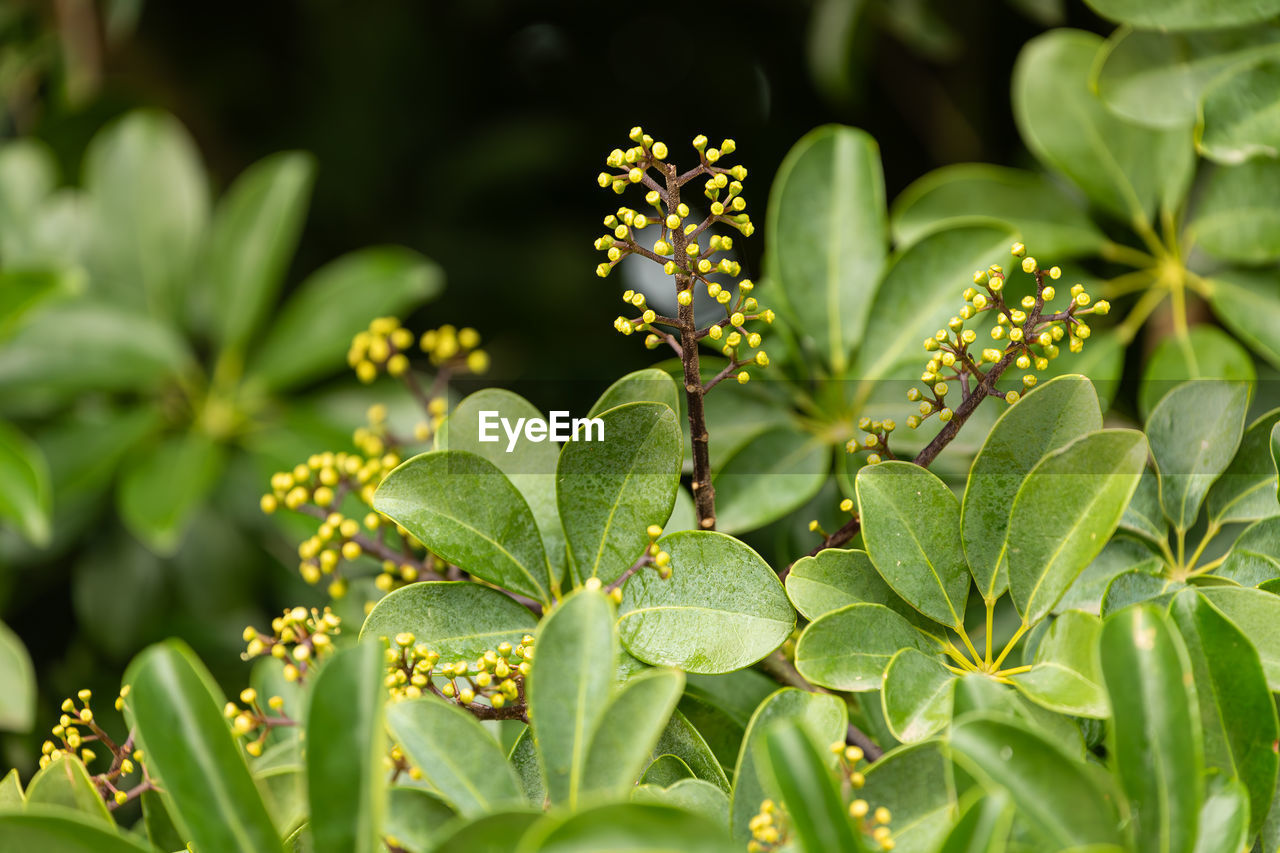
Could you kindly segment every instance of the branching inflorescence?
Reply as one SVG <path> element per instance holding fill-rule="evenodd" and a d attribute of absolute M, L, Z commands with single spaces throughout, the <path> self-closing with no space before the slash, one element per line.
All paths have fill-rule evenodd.
<path fill-rule="evenodd" d="M 742 384 L 750 380 L 749 367 L 764 368 L 770 363 L 759 332 L 748 328 L 749 324 L 773 322 L 774 312 L 760 307 L 749 278 L 732 283 L 741 273 L 740 264 L 727 255 L 734 247 L 733 236 L 714 232 L 716 226 L 733 229 L 745 237 L 755 232 L 741 190 L 748 171 L 741 165 L 725 168 L 719 161 L 736 150 L 733 140 L 725 139 L 719 148 L 709 148 L 707 137 L 699 135 L 692 141 L 700 163 L 684 173 L 667 160 L 668 148 L 635 126 L 629 135 L 635 146 L 611 151 L 605 162 L 612 171 L 598 174 L 598 184 L 620 195 L 635 183 L 647 187 L 645 202 L 654 210 L 652 216 L 624 206 L 603 220 L 610 232 L 597 239 L 594 247 L 607 253 L 608 261 L 598 265 L 597 274 L 605 278 L 623 258 L 635 254 L 661 265 L 666 274 L 675 278 L 677 317 L 662 316 L 648 306 L 645 294 L 627 290 L 622 298 L 641 312 L 637 317 L 619 316 L 613 325 L 622 333 L 646 332 L 645 345 L 652 349 L 666 343 L 681 359 L 693 450 L 693 478 L 691 483 L 700 529 L 715 528 L 714 489 L 711 482 L 709 443 L 703 404 L 704 394 L 732 375 Z M 700 285 L 724 310 L 724 318 L 700 328 L 695 316 L 695 285 Z M 729 362 L 714 376 L 703 378 L 697 350 L 704 338 L 717 345 Z M 683 187 L 702 178 L 706 213 L 697 212 L 681 197 Z M 657 236 L 651 245 L 642 245 L 640 232 L 653 227 Z M 728 287 L 712 277 L 729 278 Z"/>

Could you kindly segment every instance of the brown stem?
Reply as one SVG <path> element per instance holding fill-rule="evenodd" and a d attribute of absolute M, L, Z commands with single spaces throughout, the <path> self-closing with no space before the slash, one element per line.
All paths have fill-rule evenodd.
<path fill-rule="evenodd" d="M 816 693 L 832 693 L 824 688 L 812 684 L 803 677 L 789 660 L 779 651 L 763 659 L 759 665 L 762 670 L 781 684 Z M 878 760 L 883 754 L 883 749 L 855 725 L 849 723 L 846 741 L 861 748 L 868 763 Z"/>

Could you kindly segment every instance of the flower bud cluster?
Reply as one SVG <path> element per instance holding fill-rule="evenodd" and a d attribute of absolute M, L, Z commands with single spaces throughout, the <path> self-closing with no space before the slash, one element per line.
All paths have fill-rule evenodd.
<path fill-rule="evenodd" d="M 39 766 L 43 769 L 59 758 L 79 759 L 88 769 L 102 758 L 110 760 L 106 770 L 91 776 L 92 781 L 109 809 L 114 809 L 153 787 L 143 763 L 143 751 L 134 748 L 134 737 L 132 732 L 120 746 L 100 726 L 91 706 L 92 692 L 88 689 L 80 689 L 74 697 L 63 700 L 59 721 L 51 730 L 52 739 L 43 741 Z M 114 703 L 115 710 L 122 711 L 130 689 L 129 685 L 123 685 Z"/>
<path fill-rule="evenodd" d="M 784 807 L 770 799 L 761 801 L 760 810 L 747 824 L 753 838 L 747 844 L 747 853 L 770 853 L 786 846 L 790 839 L 790 819 Z"/>
<path fill-rule="evenodd" d="M 266 739 L 271 730 L 283 726 L 295 726 L 296 722 L 283 713 L 284 699 L 276 694 L 266 700 L 267 711 L 261 706 L 256 689 L 250 687 L 241 691 L 239 699 L 243 706 L 229 700 L 224 707 L 224 715 L 230 722 L 235 736 L 247 738 L 256 736 L 245 744 L 246 752 L 255 757 L 262 755 Z"/>
<path fill-rule="evenodd" d="M 382 371 L 393 377 L 405 377 L 410 371 L 410 355 L 415 343 L 415 335 L 394 317 L 381 317 L 373 320 L 367 330 L 359 333 L 354 337 L 347 355 L 348 364 L 353 368 L 361 382 L 372 383 Z M 418 340 L 419 348 L 429 356 L 430 362 L 437 367 L 447 367 L 455 372 L 467 371 L 478 375 L 487 371 L 490 363 L 488 354 L 479 348 L 480 336 L 476 330 L 468 327 L 460 330 L 451 325 L 446 325 L 426 332 Z"/>
<path fill-rule="evenodd" d="M 473 712 L 486 706 L 496 711 L 509 707 L 522 706 L 524 702 L 524 681 L 530 671 L 534 648 L 534 637 L 526 634 L 516 646 L 506 641 L 485 652 L 475 661 L 441 661 L 441 656 L 421 642 L 411 633 L 405 632 L 389 639 L 385 657 L 387 668 L 385 684 L 393 700 L 412 699 L 431 693 Z"/>
<path fill-rule="evenodd" d="M 268 655 L 285 662 L 283 674 L 288 682 L 302 682 L 319 662 L 334 651 L 333 636 L 341 632 L 341 619 L 326 606 L 323 611 L 298 606 L 287 610 L 272 620 L 270 635 L 260 632 L 252 626 L 245 627 L 241 638 L 248 644 L 241 659 L 248 660 Z"/>

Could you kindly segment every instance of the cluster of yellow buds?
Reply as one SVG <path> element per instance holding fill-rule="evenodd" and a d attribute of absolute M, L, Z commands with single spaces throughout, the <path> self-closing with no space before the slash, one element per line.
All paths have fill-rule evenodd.
<path fill-rule="evenodd" d="M 252 626 L 245 627 L 242 636 L 248 647 L 241 659 L 247 660 L 268 655 L 285 662 L 283 674 L 288 682 L 302 681 L 321 659 L 334 651 L 332 636 L 340 632 L 341 619 L 326 606 L 323 611 L 299 606 L 284 610 L 282 615 L 271 620 L 272 634 L 261 633 Z"/>
<path fill-rule="evenodd" d="M 748 827 L 752 834 L 752 839 L 747 846 L 748 853 L 765 853 L 782 848 L 789 840 L 789 820 L 785 808 L 770 799 L 764 799 L 761 804 L 759 812 L 749 820 Z"/>
<path fill-rule="evenodd" d="M 353 434 L 353 444 L 360 453 L 369 458 L 382 458 L 390 451 L 396 451 L 412 442 L 420 444 L 430 442 L 448 414 L 449 406 L 447 396 L 441 395 L 429 398 L 425 404 L 427 419 L 414 425 L 412 440 L 407 437 L 399 436 L 392 432 L 389 422 L 389 413 L 386 405 L 380 403 L 370 406 L 367 412 L 368 425 L 357 428 Z"/>
<path fill-rule="evenodd" d="M 446 324 L 436 329 L 425 332 L 420 339 L 420 349 L 429 355 L 431 363 L 438 367 L 447 367 L 456 372 L 463 369 L 477 375 L 485 373 L 489 368 L 490 360 L 487 352 L 478 348 L 481 340 L 480 336 L 476 329 L 468 327 L 457 329 L 452 325 Z"/>
<path fill-rule="evenodd" d="M 647 526 L 646 532 L 650 541 L 645 554 L 661 579 L 665 580 L 670 578 L 672 574 L 671 554 L 659 548 L 657 541 L 663 534 L 663 528 L 657 524 Z M 620 588 L 618 588 L 619 597 L 620 602 Z"/>
<path fill-rule="evenodd" d="M 391 452 L 369 457 L 347 452 L 312 454 L 306 461 L 295 466 L 291 471 L 277 472 L 270 481 L 272 491 L 261 499 L 261 510 L 270 514 L 283 505 L 290 510 L 297 510 L 308 504 L 313 504 L 323 510 L 340 505 L 347 494 L 356 494 L 363 503 L 371 505 L 373 493 L 386 475 L 402 461 L 397 453 Z"/>
<path fill-rule="evenodd" d="M 423 777 L 420 769 L 411 765 L 399 745 L 392 744 L 383 763 L 391 776 L 391 783 L 394 784 L 402 773 L 407 773 L 414 780 L 419 780 Z M 392 836 L 384 836 L 384 841 L 391 853 L 404 849 L 400 843 Z"/>
<path fill-rule="evenodd" d="M 129 801 L 152 786 L 142 763 L 143 751 L 134 748 L 134 738 L 132 733 L 120 746 L 100 727 L 91 706 L 92 692 L 83 688 L 72 698 L 63 701 L 59 721 L 51 730 L 52 738 L 43 741 L 39 766 L 43 769 L 59 758 L 79 759 L 87 768 L 100 758 L 89 744 L 94 744 L 110 758 L 109 768 L 91 778 L 109 808 L 113 809 Z M 114 703 L 117 712 L 122 710 L 130 690 L 128 685 L 123 685 Z M 131 788 L 125 781 L 136 773 L 141 773 L 141 777 Z"/>
<path fill-rule="evenodd" d="M 453 661 L 441 663 L 440 655 L 424 644 L 417 643 L 414 634 L 405 632 L 390 639 L 386 653 L 387 673 L 385 683 L 393 700 L 415 698 L 431 693 L 474 711 L 478 699 L 483 699 L 495 710 L 523 703 L 524 681 L 530 670 L 534 649 L 534 637 L 526 634 L 516 646 L 504 641 L 494 649 L 487 650 L 475 661 Z M 441 679 L 445 683 L 437 685 L 434 679 Z"/>
<path fill-rule="evenodd" d="M 358 333 L 353 339 L 347 355 L 348 364 L 354 369 L 361 382 L 372 383 L 382 371 L 393 377 L 407 376 L 410 369 L 409 355 L 415 343 L 415 335 L 394 317 L 381 317 L 373 320 L 367 330 Z M 417 340 L 421 350 L 428 355 L 432 364 L 455 371 L 465 370 L 478 375 L 487 371 L 490 362 L 488 354 L 479 348 L 480 336 L 476 330 L 468 327 L 460 330 L 451 325 L 446 325 L 426 332 Z"/>
<path fill-rule="evenodd" d="M 281 696 L 272 696 L 267 699 L 267 707 L 272 713 L 267 713 L 259 702 L 259 698 L 255 689 L 250 687 L 241 691 L 239 698 L 244 707 L 229 701 L 224 708 L 224 716 L 230 721 L 235 736 L 247 738 L 256 733 L 256 737 L 245 744 L 245 749 L 250 755 L 257 757 L 262 755 L 266 738 L 272 729 L 283 726 L 295 726 L 296 722 L 283 713 L 284 701 Z"/>
<path fill-rule="evenodd" d="M 362 522 L 335 512 L 327 515 L 318 527 L 316 534 L 303 541 L 298 548 L 300 574 L 307 583 L 315 585 L 326 577 L 330 579 L 328 591 L 332 598 L 343 598 L 347 588 L 347 582 L 341 571 L 342 561 L 357 561 L 366 554 L 365 547 L 376 547 L 376 543 L 363 534 L 363 530 L 376 531 L 383 523 L 383 517 L 375 512 L 366 513 Z"/>
<path fill-rule="evenodd" d="M 896 458 L 889 447 L 889 439 L 898 424 L 893 419 L 875 420 L 865 416 L 859 419 L 858 427 L 864 434 L 862 440 L 850 439 L 846 444 L 847 453 L 867 452 L 866 464 L 871 465 L 877 464 L 887 458 L 891 460 Z"/>
<path fill-rule="evenodd" d="M 872 810 L 866 799 L 856 798 L 849 803 L 848 811 L 859 830 L 877 842 L 882 850 L 888 851 L 894 849 L 895 845 L 890 828 L 891 814 L 888 808 L 882 806 Z M 830 750 L 837 758 L 842 779 L 848 790 L 857 790 L 862 788 L 866 781 L 865 776 L 860 767 L 865 758 L 863 750 L 856 745 L 847 745 L 843 740 L 831 743 Z"/>

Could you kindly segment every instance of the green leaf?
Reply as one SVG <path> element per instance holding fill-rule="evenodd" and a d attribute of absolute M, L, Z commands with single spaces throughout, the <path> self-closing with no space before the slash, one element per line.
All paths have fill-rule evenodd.
<path fill-rule="evenodd" d="M 730 804 L 727 795 L 715 785 L 699 779 L 685 778 L 663 787 L 655 784 L 640 784 L 631 791 L 631 801 L 639 803 L 654 803 L 672 806 L 704 816 L 723 826 L 728 825 Z"/>
<path fill-rule="evenodd" d="M 182 835 L 196 846 L 205 850 L 278 851 L 280 840 L 222 711 L 225 701 L 208 671 L 182 642 L 173 640 L 149 647 L 130 664 L 123 682 L 132 686 L 125 716 L 136 729 L 140 747 L 146 752 L 148 770 L 163 792 L 164 803 Z"/>
<path fill-rule="evenodd" d="M 713 393 L 705 398 L 705 411 L 708 434 L 713 437 L 709 449 L 712 471 L 717 472 L 737 453 L 761 435 L 776 427 L 791 427 L 795 422 L 786 398 L 770 387 L 774 383 L 759 383 L 734 389 L 734 393 Z"/>
<path fill-rule="evenodd" d="M 714 784 L 726 793 L 730 791 L 730 784 L 724 770 L 702 735 L 678 709 L 673 713 L 652 753 L 654 758 L 669 755 L 681 760 L 690 770 L 695 778 Z"/>
<path fill-rule="evenodd" d="M 850 604 L 861 603 L 882 604 L 902 616 L 916 627 L 926 632 L 938 632 L 938 626 L 904 601 L 882 579 L 866 553 L 858 550 L 825 549 L 816 555 L 804 557 L 794 563 L 785 581 L 785 588 L 792 603 L 805 618 L 812 621 Z"/>
<path fill-rule="evenodd" d="M 1256 378 L 1256 372 L 1248 352 L 1230 336 L 1213 326 L 1201 325 L 1192 328 L 1185 337 L 1173 336 L 1166 337 L 1156 346 L 1143 370 L 1142 382 L 1139 389 L 1139 411 L 1145 419 L 1164 395 L 1183 382 L 1200 379 L 1238 381 L 1252 384 Z"/>
<path fill-rule="evenodd" d="M 776 790 L 786 808 L 792 832 L 801 850 L 822 850 L 857 851 L 867 849 L 851 824 L 834 776 L 824 754 L 816 747 L 802 725 L 795 720 L 783 718 L 763 732 L 763 740 L 758 750 L 772 790 Z"/>
<path fill-rule="evenodd" d="M 1113 713 L 1110 751 L 1121 786 L 1128 797 L 1137 847 L 1141 850 L 1192 851 L 1195 843 L 1198 813 L 1203 793 L 1203 756 L 1199 721 L 1193 691 L 1190 696 L 1191 672 L 1183 646 L 1163 612 L 1153 605 L 1140 605 L 1122 610 L 1106 620 L 1101 631 L 1101 668 Z"/>
<path fill-rule="evenodd" d="M 508 761 L 516 772 L 522 790 L 529 804 L 537 808 L 544 808 L 547 804 L 546 786 L 536 746 L 534 742 L 531 729 L 526 726 L 517 738 L 508 755 Z"/>
<path fill-rule="evenodd" d="M 684 531 L 663 536 L 657 544 L 671 556 L 672 575 L 664 581 L 654 570 L 644 570 L 633 575 L 623 588 L 618 624 L 623 645 L 632 655 L 651 665 L 679 667 L 687 672 L 709 674 L 728 672 L 749 666 L 779 647 L 795 628 L 795 614 L 775 573 L 755 551 L 729 535 L 708 531 Z"/>
<path fill-rule="evenodd" d="M 11 768 L 0 781 L 0 809 L 23 806 L 26 800 L 17 768 Z"/>
<path fill-rule="evenodd" d="M 608 704 L 588 746 L 582 780 L 583 793 L 601 794 L 613 798 L 625 797 L 638 780 L 679 699 L 684 686 L 684 676 L 677 670 L 652 669 L 638 675 L 626 682 Z"/>
<path fill-rule="evenodd" d="M 1189 127 L 1196 122 L 1201 95 L 1214 79 L 1229 68 L 1274 51 L 1280 32 L 1272 27 L 1251 26 L 1239 29 L 1209 29 L 1180 33 L 1161 32 L 1123 27 L 1116 29 L 1099 53 L 1092 77 L 1093 86 L 1108 108 L 1124 119 L 1150 127 L 1171 129 Z"/>
<path fill-rule="evenodd" d="M 381 644 L 368 642 L 340 651 L 321 668 L 314 684 L 306 724 L 308 743 L 306 771 L 311 834 L 316 853 L 370 853 L 383 847 L 381 838 L 386 795 L 385 736 L 383 717 L 385 664 Z"/>
<path fill-rule="evenodd" d="M 1138 486 L 1123 514 L 1119 523 L 1119 529 L 1135 534 L 1153 543 L 1167 542 L 1168 525 L 1159 502 L 1160 485 L 1157 473 L 1149 466 L 1144 466 Z"/>
<path fill-rule="evenodd" d="M 1185 130 L 1158 131 L 1131 124 L 1110 113 L 1089 87 L 1090 70 L 1103 43 L 1100 37 L 1079 30 L 1057 29 L 1028 41 L 1019 55 L 1013 74 L 1013 109 L 1019 130 L 1030 151 L 1045 165 L 1066 175 L 1100 206 L 1129 223 L 1150 223 L 1158 203 L 1171 207 L 1187 190 L 1195 161 Z"/>
<path fill-rule="evenodd" d="M 0 420 L 0 518 L 14 523 L 22 535 L 34 545 L 43 546 L 50 543 L 52 502 L 49 471 L 44 455 L 36 444 L 13 426 Z"/>
<path fill-rule="evenodd" d="M 576 806 L 584 791 L 588 749 L 613 692 L 613 675 L 619 650 L 609 600 L 600 591 L 582 590 L 568 597 L 542 622 L 537 635 L 537 651 L 526 686 L 532 731 L 539 749 L 551 802 Z"/>
<path fill-rule="evenodd" d="M 875 807 L 884 806 L 890 810 L 892 817 L 891 827 L 897 853 L 933 853 L 956 819 L 956 793 L 951 760 L 944 754 L 942 744 L 936 740 L 892 749 L 865 770 L 866 783 L 857 795 Z"/>
<path fill-rule="evenodd" d="M 223 472 L 224 450 L 204 433 L 193 430 L 168 437 L 156 445 L 145 448 L 133 462 L 125 468 L 118 485 L 117 504 L 122 518 L 129 530 L 159 555 L 173 555 L 182 543 L 187 527 Z"/>
<path fill-rule="evenodd" d="M 396 521 L 447 562 L 456 564 L 476 577 L 549 604 L 549 568 L 536 523 L 527 503 L 501 471 L 489 461 L 470 452 L 452 450 L 423 453 L 401 464 L 384 479 L 374 495 L 374 508 Z"/>
<path fill-rule="evenodd" d="M 1271 432 L 1280 421 L 1280 409 L 1275 409 L 1261 416 L 1247 427 L 1234 458 L 1228 467 L 1210 488 L 1206 501 L 1210 520 L 1217 524 L 1252 521 L 1280 514 L 1280 502 L 1277 498 L 1277 468 L 1270 452 Z"/>
<path fill-rule="evenodd" d="M 238 177 L 218 204 L 211 227 L 205 273 L 213 291 L 209 306 L 214 316 L 214 336 L 225 349 L 242 352 L 262 323 L 276 297 L 296 247 L 303 226 L 315 170 L 313 158 L 298 151 L 275 154 L 254 163 Z"/>
<path fill-rule="evenodd" d="M 154 848 L 104 825 L 99 821 L 58 807 L 46 806 L 17 811 L 11 808 L 0 809 L 0 853 L 30 853 L 35 850 L 44 853 L 154 853 Z"/>
<path fill-rule="evenodd" d="M 990 790 L 1001 791 L 1009 797 L 1035 834 L 1056 849 L 1105 844 L 1121 845 L 1117 817 L 1106 792 L 1095 783 L 1095 778 L 1086 765 L 1072 758 L 1032 729 L 1010 720 L 981 716 L 970 716 L 953 726 L 950 743 L 958 760 Z"/>
<path fill-rule="evenodd" d="M 1276 310 L 1277 277 L 1274 270 L 1225 270 L 1214 274 L 1210 284 L 1209 301 L 1215 313 L 1225 326 L 1248 345 L 1252 350 L 1274 366 L 1280 369 L 1280 315 Z"/>
<path fill-rule="evenodd" d="M 1280 165 L 1269 159 L 1255 159 L 1238 166 L 1218 168 L 1211 173 L 1189 228 L 1194 235 L 1199 246 L 1214 257 L 1246 264 L 1264 264 L 1280 259 L 1280 215 L 1269 202 L 1265 189 L 1280 179 Z"/>
<path fill-rule="evenodd" d="M 587 417 L 596 417 L 611 408 L 634 402 L 652 402 L 664 404 L 678 415 L 681 411 L 680 390 L 672 376 L 665 371 L 657 368 L 647 368 L 626 374 L 608 387 L 597 400 L 588 413 Z"/>
<path fill-rule="evenodd" d="M 1101 612 L 1102 599 L 1109 585 L 1123 572 L 1136 571 L 1149 575 L 1159 575 L 1164 569 L 1164 560 L 1146 545 L 1138 541 L 1118 536 L 1110 541 L 1099 555 L 1079 576 L 1056 606 L 1055 611 L 1062 612 L 1074 609 L 1084 610 L 1096 615 Z"/>
<path fill-rule="evenodd" d="M 46 144 L 31 137 L 6 140 L 0 147 L 0 256 L 8 267 L 22 261 L 24 251 L 30 244 L 38 215 L 58 183 L 57 164 L 53 153 Z"/>
<path fill-rule="evenodd" d="M 1023 724 L 1040 733 L 1064 751 L 1076 758 L 1086 758 L 1086 745 L 1078 721 L 1049 710 L 1028 699 L 1017 690 L 1010 690 L 984 674 L 970 673 L 959 678 L 955 691 L 953 719 L 959 720 L 974 712 L 981 712 L 984 717 L 1001 717 Z"/>
<path fill-rule="evenodd" d="M 1105 691 L 1102 686 L 1097 651 L 1102 622 L 1096 615 L 1080 611 L 1067 611 L 1053 621 L 1036 650 L 1034 664 L 1031 670 L 1010 677 L 1014 684 L 1028 698 L 1049 709 L 1060 713 L 1106 720 L 1110 714 Z"/>
<path fill-rule="evenodd" d="M 1141 569 L 1135 569 L 1116 575 L 1108 585 L 1104 593 L 1101 604 L 1101 615 L 1105 617 L 1131 605 L 1142 602 L 1150 602 L 1167 605 L 1177 591 L 1184 587 L 1185 583 L 1166 578 L 1161 575 L 1150 573 Z"/>
<path fill-rule="evenodd" d="M 39 770 L 31 780 L 26 791 L 26 801 L 29 806 L 56 806 L 114 826 L 114 822 L 97 787 L 91 779 L 84 764 L 77 758 L 65 755 L 55 759 Z"/>
<path fill-rule="evenodd" d="M 443 836 L 432 849 L 430 853 L 512 853 L 514 844 L 535 824 L 543 818 L 540 814 L 524 811 L 508 811 L 486 815 L 467 821 L 456 821 L 444 826 Z"/>
<path fill-rule="evenodd" d="M 434 842 L 441 837 L 443 828 L 453 820 L 455 813 L 446 803 L 435 795 L 417 787 L 394 786 L 388 791 L 387 808 L 384 833 L 388 838 L 394 838 L 406 849 L 427 851 L 434 849 Z"/>
<path fill-rule="evenodd" d="M 795 331 L 821 355 L 834 376 L 843 374 L 869 320 L 868 308 L 885 265 L 887 237 L 884 187 L 878 147 L 873 137 L 855 128 L 828 124 L 809 133 L 796 143 L 778 170 L 770 196 L 766 225 L 767 275 L 776 285 L 781 311 Z"/>
<path fill-rule="evenodd" d="M 32 270 L 16 269 L 0 271 L 0 341 L 4 340 L 18 328 L 29 313 L 60 296 L 77 293 L 84 288 L 84 275 L 76 269 L 49 270 L 45 269 Z M 4 216 L 0 212 L 0 222 Z M 4 203 L 0 197 L 0 206 Z"/>
<path fill-rule="evenodd" d="M 1137 487 L 1147 455 L 1147 443 L 1143 434 L 1133 430 L 1101 430 L 1086 435 L 1049 454 L 1031 470 L 1014 498 L 1009 527 L 1008 561 L 1010 594 L 1025 624 L 1032 625 L 1044 618 L 1088 564 L 1096 557 L 1112 534 Z"/>
<path fill-rule="evenodd" d="M 824 440 L 789 424 L 770 428 L 745 443 L 714 470 L 712 483 L 716 491 L 717 528 L 725 532 L 734 533 L 756 529 L 791 513 L 812 499 L 826 481 L 830 470 L 830 448 Z"/>
<path fill-rule="evenodd" d="M 1273 58 L 1263 60 L 1237 71 L 1217 78 L 1206 90 L 1200 105 L 1200 122 L 1196 129 L 1196 145 L 1202 155 L 1221 164 L 1239 164 L 1256 157 L 1274 158 L 1280 155 L 1280 120 L 1274 108 L 1276 91 L 1280 83 L 1280 62 Z M 1265 0 L 1269 5 L 1277 0 Z"/>
<path fill-rule="evenodd" d="M 963 547 L 970 571 L 984 600 L 991 601 L 998 597 L 1007 583 L 1006 553 L 1011 511 L 1010 495 L 1014 495 L 1034 466 L 1048 453 L 1089 432 L 1102 428 L 1102 418 L 1097 395 L 1091 382 L 1083 376 L 1068 374 L 1054 379 L 1035 389 L 1016 405 L 1007 407 L 997 420 L 972 465 L 964 494 L 961 519 Z"/>
<path fill-rule="evenodd" d="M 24 733 L 30 731 L 35 721 L 36 689 L 36 680 L 34 668 L 29 654 L 17 634 L 0 621 L 0 730 Z"/>
<path fill-rule="evenodd" d="M 930 234 L 896 256 L 876 294 L 869 316 L 875 320 L 869 325 L 852 374 L 863 381 L 858 394 L 863 397 L 869 394 L 874 380 L 889 378 L 918 379 L 920 342 L 943 327 L 956 310 L 956 283 L 970 281 L 974 271 L 1006 258 L 1015 233 L 1003 226 L 983 224 L 959 226 Z"/>
<path fill-rule="evenodd" d="M 119 303 L 147 307 L 155 316 L 174 317 L 202 246 L 209 215 L 208 185 L 196 146 L 184 127 L 168 113 L 135 110 L 97 133 L 85 154 L 84 187 L 93 220 L 92 238 L 93 254 L 105 277 L 95 277 L 94 287 L 107 287 Z"/>
<path fill-rule="evenodd" d="M 937 230 L 971 223 L 976 220 L 994 218 L 1006 223 L 1021 234 L 1024 242 L 1040 256 L 1060 260 L 1101 253 L 1108 242 L 1074 198 L 1045 176 L 1034 172 L 979 163 L 968 163 L 945 166 L 930 172 L 907 187 L 896 199 L 891 210 L 891 222 L 895 244 L 902 250 Z"/>
<path fill-rule="evenodd" d="M 412 763 L 422 771 L 423 778 L 463 816 L 477 816 L 522 802 L 524 797 L 515 773 L 498 744 L 479 720 L 461 708 L 433 697 L 424 697 L 395 703 L 387 707 L 386 718 L 391 735 Z"/>
<path fill-rule="evenodd" d="M 1203 30 L 1247 24 L 1267 19 L 1280 12 L 1280 2 L 1276 0 L 1187 0 L 1153 3 L 1142 0 L 1086 0 L 1095 11 L 1107 18 L 1141 28 L 1165 30 Z"/>
<path fill-rule="evenodd" d="M 535 630 L 538 621 L 530 610 L 499 591 L 473 582 L 426 582 L 407 585 L 379 600 L 367 617 L 360 631 L 361 641 L 379 637 L 392 638 L 403 632 L 413 634 L 416 643 L 423 644 L 440 656 L 442 662 L 473 661 L 505 641 L 517 646 L 523 636 Z"/>
<path fill-rule="evenodd" d="M 959 500 L 938 477 L 922 467 L 907 462 L 891 461 L 861 469 L 855 481 L 863 537 L 869 557 L 883 578 L 903 599 L 936 622 L 953 627 L 962 625 L 970 579 L 960 540 L 961 514 Z"/>
<path fill-rule="evenodd" d="M 901 649 L 912 648 L 925 653 L 937 652 L 937 644 L 892 610 L 879 604 L 853 604 L 822 616 L 805 629 L 796 645 L 795 662 L 797 669 L 811 682 L 833 689 L 857 692 L 879 689 L 882 676 L 892 657 Z"/>
<path fill-rule="evenodd" d="M 306 278 L 283 305 L 249 363 L 249 376 L 271 390 L 292 388 L 323 377 L 341 368 L 352 338 L 378 316 L 399 316 L 436 297 L 443 290 L 443 274 L 439 267 L 413 250 L 396 246 L 366 248 L 338 257 Z"/>
<path fill-rule="evenodd" d="M 485 458 L 501 470 L 525 499 L 533 515 L 557 580 L 563 576 L 563 564 L 566 560 L 565 539 L 556 502 L 555 474 L 561 448 L 553 441 L 533 442 L 522 431 L 513 446 L 504 433 L 498 441 L 480 441 L 480 412 L 494 412 L 514 425 L 521 419 L 544 419 L 542 412 L 522 397 L 504 389 L 486 388 L 471 394 L 457 405 L 436 434 L 435 448 L 439 450 L 464 450 Z"/>
<path fill-rule="evenodd" d="M 1004 853 L 1014 814 L 1011 801 L 1007 795 L 998 791 L 972 800 L 967 808 L 963 809 L 959 818 L 936 853 Z"/>
<path fill-rule="evenodd" d="M 649 543 L 647 526 L 663 523 L 671 514 L 680 480 L 682 439 L 675 412 L 661 403 L 637 402 L 612 409 L 599 416 L 603 439 L 566 442 L 556 469 L 556 499 L 570 553 L 579 579 L 596 578 L 605 584 L 615 581 L 635 562 Z"/>
<path fill-rule="evenodd" d="M 1275 790 L 1279 760 L 1273 746 L 1280 734 L 1275 706 L 1257 653 L 1244 634 L 1195 590 L 1187 589 L 1176 594 L 1169 611 L 1186 647 L 1195 684 L 1204 743 L 1205 769 L 1221 771 L 1227 777 L 1238 777 L 1247 789 L 1249 834 L 1256 833 L 1261 827 Z"/>
<path fill-rule="evenodd" d="M 683 760 L 671 754 L 664 754 L 653 760 L 646 768 L 640 780 L 640 787 L 647 787 L 665 789 L 683 780 L 696 780 L 693 772 Z M 714 788 L 722 794 L 720 788 L 710 783 L 705 783 Z"/>
<path fill-rule="evenodd" d="M 926 739 L 945 726 L 951 720 L 953 694 L 957 678 L 944 665 L 936 654 L 925 654 L 913 648 L 903 648 L 892 657 L 884 673 L 881 697 L 885 719 L 896 738 L 903 743 L 914 743 Z"/>
<path fill-rule="evenodd" d="M 1210 793 L 1206 797 L 1199 814 L 1199 834 L 1196 842 L 1195 853 L 1234 853 L 1248 848 L 1248 841 L 1253 835 L 1250 825 L 1249 799 L 1248 792 L 1238 779 L 1223 779 L 1219 777 L 1211 777 Z M 1222 782 L 1216 786 L 1212 782 Z"/>
<path fill-rule="evenodd" d="M 1194 524 L 1209 488 L 1230 463 L 1241 441 L 1248 404 L 1249 388 L 1246 384 L 1215 381 L 1198 381 L 1183 384 L 1166 394 L 1156 406 L 1145 424 L 1152 452 L 1160 474 L 1161 502 L 1166 517 L 1180 530 L 1186 530 Z"/>
<path fill-rule="evenodd" d="M 730 825 L 734 838 L 745 842 L 752 837 L 747 823 L 759 812 L 761 802 L 770 795 L 765 789 L 769 779 L 760 763 L 760 753 L 765 734 L 781 720 L 798 721 L 816 742 L 827 744 L 845 739 L 847 724 L 846 707 L 840 699 L 828 694 L 811 693 L 793 688 L 782 688 L 773 694 L 755 711 L 747 728 L 735 769 L 732 793 Z M 824 757 L 827 761 L 834 761 L 834 756 Z"/>
<path fill-rule="evenodd" d="M 1214 576 L 1228 579 L 1247 587 L 1257 587 L 1280 576 L 1280 518 L 1273 517 L 1258 521 L 1244 530 L 1232 545 L 1222 565 L 1214 572 Z"/>
<path fill-rule="evenodd" d="M 724 829 L 707 818 L 679 808 L 649 803 L 617 803 L 569 814 L 557 820 L 549 819 L 532 828 L 519 845 L 519 853 L 598 853 L 603 850 L 621 853 L 665 853 L 676 850 L 689 853 L 738 853 L 740 845 L 733 844 Z"/>

